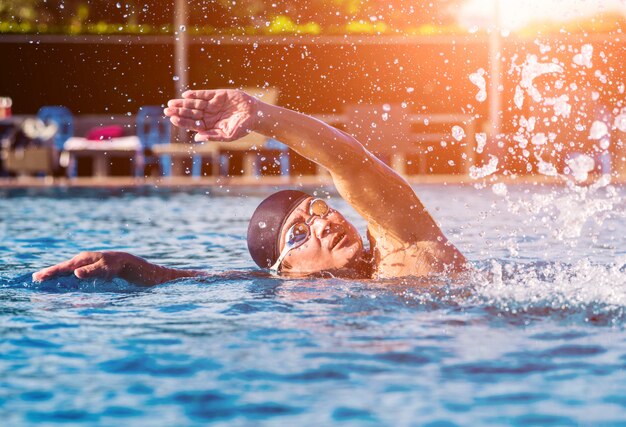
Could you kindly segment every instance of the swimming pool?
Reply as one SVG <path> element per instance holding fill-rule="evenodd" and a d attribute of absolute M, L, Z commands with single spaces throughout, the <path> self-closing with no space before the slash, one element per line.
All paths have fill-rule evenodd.
<path fill-rule="evenodd" d="M 626 237 L 624 188 L 607 186 L 596 188 L 495 185 L 479 186 L 420 186 L 415 189 L 450 238 L 483 273 L 461 284 L 443 280 L 349 281 L 337 279 L 278 279 L 255 273 L 244 239 L 248 217 L 261 199 L 274 189 L 132 190 L 57 189 L 53 190 L 0 190 L 0 330 L 0 417 L 5 425 L 72 423 L 82 425 L 359 425 L 622 425 L 626 417 Z M 115 249 L 135 253 L 157 263 L 216 272 L 235 271 L 225 277 L 180 280 L 150 288 L 136 287 L 122 281 L 80 281 L 70 276 L 39 284 L 31 284 L 30 273 L 88 249 Z M 329 200 L 364 232 L 364 222 L 333 193 Z"/>

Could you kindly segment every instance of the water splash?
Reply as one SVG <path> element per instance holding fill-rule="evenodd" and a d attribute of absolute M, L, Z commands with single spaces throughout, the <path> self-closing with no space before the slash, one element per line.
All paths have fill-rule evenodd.
<path fill-rule="evenodd" d="M 594 168 L 595 164 L 594 159 L 589 156 L 584 154 L 581 154 L 577 156 L 572 158 L 568 158 L 566 162 L 574 178 L 578 182 L 584 182 L 588 180 L 589 174 Z"/>
<path fill-rule="evenodd" d="M 455 140 L 460 141 L 466 136 L 464 129 L 460 126 L 456 125 L 452 127 L 452 135 Z"/>
<path fill-rule="evenodd" d="M 536 155 L 537 163 L 537 168 L 539 173 L 546 176 L 558 176 L 559 174 L 557 168 L 551 163 L 545 161 L 538 155 Z"/>
<path fill-rule="evenodd" d="M 498 161 L 498 157 L 491 155 L 489 155 L 489 162 L 481 167 L 471 166 L 469 172 L 470 178 L 475 179 L 483 178 L 493 174 L 497 171 Z"/>
<path fill-rule="evenodd" d="M 614 127 L 617 129 L 622 132 L 626 132 L 626 111 L 622 110 L 620 114 L 615 117 L 614 123 Z"/>
<path fill-rule="evenodd" d="M 569 102 L 570 99 L 568 95 L 560 95 L 559 97 L 551 98 L 546 98 L 544 102 L 545 106 L 553 106 L 554 117 L 558 117 L 569 118 L 572 108 Z"/>
<path fill-rule="evenodd" d="M 608 126 L 603 122 L 597 120 L 593 122 L 590 130 L 589 139 L 596 140 L 600 140 L 608 135 L 609 131 L 608 130 Z"/>
<path fill-rule="evenodd" d="M 581 49 L 581 52 L 576 54 L 573 58 L 573 63 L 577 65 L 582 66 L 589 68 L 592 68 L 593 46 L 589 44 L 584 44 Z"/>
<path fill-rule="evenodd" d="M 608 80 L 600 69 L 590 73 L 586 70 L 593 67 L 594 49 L 590 44 L 582 45 L 569 68 L 558 59 L 547 55 L 552 49 L 547 45 L 537 42 L 541 52 L 541 59 L 535 54 L 528 53 L 520 64 L 517 55 L 513 56 L 509 74 L 516 73 L 519 79 L 512 100 L 517 109 L 526 111 L 513 119 L 517 129 L 511 137 L 503 136 L 511 142 L 507 151 L 525 164 L 527 173 L 537 172 L 545 176 L 560 177 L 580 185 L 589 185 L 591 180 L 604 178 L 595 173 L 600 170 L 603 175 L 611 172 L 611 155 L 608 151 L 612 142 L 611 130 L 626 130 L 626 111 L 619 101 L 613 110 L 615 117 L 612 127 L 609 120 L 611 107 L 602 103 L 603 89 L 593 86 Z M 555 54 L 566 49 L 564 44 L 555 49 Z M 601 51 L 599 55 L 607 63 L 607 56 Z M 569 45 L 570 52 L 575 49 Z"/>
<path fill-rule="evenodd" d="M 524 101 L 524 92 L 536 102 L 540 102 L 544 99 L 541 92 L 534 82 L 537 77 L 547 74 L 561 74 L 565 71 L 560 65 L 552 62 L 545 63 L 539 62 L 536 55 L 529 54 L 526 58 L 525 62 L 518 66 L 513 62 L 513 69 L 518 70 L 521 76 L 519 84 L 516 88 L 515 98 L 515 102 L 518 108 L 521 109 Z"/>
<path fill-rule="evenodd" d="M 528 224 L 537 223 L 547 227 L 553 237 L 569 246 L 576 245 L 585 227 L 589 222 L 593 222 L 597 227 L 601 227 L 605 221 L 611 218 L 626 217 L 624 210 L 624 200 L 616 188 L 610 185 L 610 175 L 604 175 L 591 185 L 584 187 L 578 185 L 566 176 L 558 175 L 566 184 L 565 190 L 561 192 L 535 193 L 528 197 L 518 196 L 514 197 L 507 194 L 503 195 L 510 213 L 520 216 L 521 221 Z"/>
<path fill-rule="evenodd" d="M 30 273 L 10 279 L 4 280 L 0 280 L 0 289 L 27 289 L 33 291 L 52 293 L 80 292 L 89 293 L 100 293 L 104 292 L 125 293 L 132 293 L 148 289 L 146 287 L 135 285 L 119 278 L 115 278 L 110 280 L 100 279 L 80 279 L 73 275 L 61 276 L 57 277 L 41 282 L 34 282 Z"/>
<path fill-rule="evenodd" d="M 532 312 L 542 315 L 553 313 L 569 314 L 582 313 L 585 317 L 584 321 L 592 321 L 600 315 L 607 323 L 622 323 L 626 314 L 626 256 L 621 256 L 609 265 L 597 265 L 586 259 L 580 260 L 573 264 L 557 263 L 539 263 L 523 264 L 492 261 L 483 271 L 482 279 L 477 275 L 472 300 L 476 303 L 495 307 L 499 310 L 513 314 L 525 312 Z"/>
<path fill-rule="evenodd" d="M 487 142 L 487 134 L 485 133 L 476 133 L 475 137 L 477 145 L 476 149 L 476 153 L 482 153 Z"/>
<path fill-rule="evenodd" d="M 480 102 L 484 102 L 487 98 L 486 86 L 486 82 L 484 77 L 485 73 L 484 69 L 480 68 L 474 73 L 470 74 L 469 78 L 472 83 L 478 87 L 479 91 L 475 96 L 476 100 Z"/>

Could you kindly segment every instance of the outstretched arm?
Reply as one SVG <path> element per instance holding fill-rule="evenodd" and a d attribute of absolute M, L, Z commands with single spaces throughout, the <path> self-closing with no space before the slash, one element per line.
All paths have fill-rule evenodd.
<path fill-rule="evenodd" d="M 110 279 L 114 277 L 120 277 L 132 283 L 148 286 L 159 284 L 179 278 L 203 276 L 203 273 L 198 271 L 174 269 L 156 265 L 134 255 L 122 252 L 105 251 L 107 252 L 83 252 L 69 260 L 41 270 L 33 274 L 33 281 L 44 281 L 58 275 L 74 273 L 79 278 L 99 278 Z"/>
<path fill-rule="evenodd" d="M 315 118 L 286 109 L 266 104 L 261 102 L 259 106 L 260 117 L 255 131 L 276 138 L 300 154 L 328 169 L 339 192 L 370 224 L 377 225 L 401 241 L 409 242 L 424 241 L 434 241 L 444 236 L 411 187 L 402 177 L 366 149 L 353 137 Z"/>
<path fill-rule="evenodd" d="M 394 171 L 369 152 L 354 138 L 312 117 L 283 108 L 267 104 L 238 90 L 194 90 L 183 93 L 183 99 L 170 100 L 164 112 L 176 126 L 197 132 L 195 141 L 232 141 L 254 131 L 279 140 L 301 155 L 328 169 L 340 194 L 372 225 L 377 226 L 400 241 L 408 243 L 423 242 L 446 242 L 443 234 L 408 183 Z"/>

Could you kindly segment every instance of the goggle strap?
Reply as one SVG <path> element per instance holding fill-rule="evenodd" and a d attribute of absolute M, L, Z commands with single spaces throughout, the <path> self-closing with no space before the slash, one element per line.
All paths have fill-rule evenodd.
<path fill-rule="evenodd" d="M 270 270 L 278 272 L 278 268 L 279 268 L 283 260 L 287 255 L 292 248 L 291 246 L 286 244 L 284 247 L 275 264 L 270 267 Z"/>

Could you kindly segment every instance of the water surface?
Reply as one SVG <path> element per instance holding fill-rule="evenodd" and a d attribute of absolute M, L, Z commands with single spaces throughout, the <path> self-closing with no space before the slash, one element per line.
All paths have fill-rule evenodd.
<path fill-rule="evenodd" d="M 0 195 L 0 417 L 5 425 L 54 424 L 93 425 L 331 425 L 622 425 L 626 417 L 626 339 L 624 327 L 626 300 L 626 235 L 624 188 L 552 188 L 536 186 L 484 187 L 425 186 L 415 188 L 451 240 L 464 252 L 481 273 L 457 283 L 443 278 L 425 280 L 355 281 L 336 279 L 283 279 L 269 277 L 255 268 L 244 243 L 247 220 L 259 201 L 273 189 L 172 191 L 168 190 L 4 190 Z M 86 250 L 125 250 L 167 266 L 202 269 L 210 273 L 234 271 L 226 276 L 178 280 L 148 289 L 121 281 L 81 280 L 68 276 L 38 284 L 30 282 L 30 273 Z M 329 204 L 345 213 L 364 232 L 364 222 L 333 193 Z"/>

